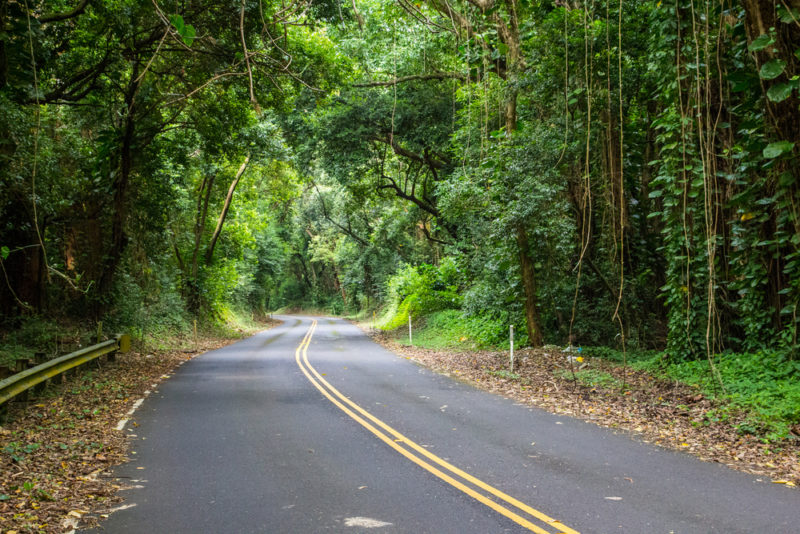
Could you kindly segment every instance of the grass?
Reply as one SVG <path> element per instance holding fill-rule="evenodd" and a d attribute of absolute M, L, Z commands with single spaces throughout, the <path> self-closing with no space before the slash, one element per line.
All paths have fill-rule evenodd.
<path fill-rule="evenodd" d="M 508 349 L 508 326 L 501 323 L 491 318 L 474 316 L 465 316 L 460 310 L 444 310 L 427 315 L 424 319 L 415 321 L 412 325 L 412 335 L 413 345 L 418 347 L 437 350 L 447 349 L 464 350 L 497 349 Z M 406 315 L 406 323 L 397 327 L 398 341 L 405 344 L 409 342 Z M 518 334 L 518 346 L 522 346 L 528 339 L 523 334 Z"/>
<path fill-rule="evenodd" d="M 640 352 L 628 352 L 626 359 L 632 368 L 643 370 L 659 377 L 699 387 L 706 397 L 724 401 L 726 405 L 717 413 L 709 415 L 713 419 L 726 419 L 728 411 L 739 410 L 746 414 L 745 421 L 737 424 L 739 432 L 757 435 L 767 442 L 774 442 L 786 439 L 795 439 L 791 433 L 792 426 L 800 424 L 800 361 L 789 359 L 782 353 L 771 351 L 762 351 L 754 353 L 725 353 L 717 355 L 713 358 L 716 376 L 708 359 L 669 362 L 662 353 L 654 351 Z M 623 360 L 620 352 L 609 348 L 595 347 L 584 349 L 584 354 L 618 363 Z M 582 381 L 592 377 L 578 378 Z"/>
<path fill-rule="evenodd" d="M 487 374 L 501 378 L 504 378 L 512 380 L 521 380 L 521 375 L 504 369 L 498 370 L 487 370 Z"/>

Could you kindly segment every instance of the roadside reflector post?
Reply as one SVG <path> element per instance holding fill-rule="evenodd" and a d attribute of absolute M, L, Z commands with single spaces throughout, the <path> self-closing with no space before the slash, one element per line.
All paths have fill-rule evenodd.
<path fill-rule="evenodd" d="M 510 324 L 510 370 L 513 374 L 514 370 L 514 326 Z"/>
<path fill-rule="evenodd" d="M 408 324 L 409 332 L 409 345 L 412 345 L 413 347 L 412 332 L 412 324 L 411 313 L 409 313 L 409 320 Z"/>

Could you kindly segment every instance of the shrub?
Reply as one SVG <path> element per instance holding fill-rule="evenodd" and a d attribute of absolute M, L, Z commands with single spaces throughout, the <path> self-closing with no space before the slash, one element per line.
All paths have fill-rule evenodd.
<path fill-rule="evenodd" d="M 396 274 L 389 279 L 387 286 L 388 305 L 380 326 L 384 330 L 393 330 L 407 323 L 409 316 L 414 317 L 424 316 L 442 310 L 459 308 L 462 300 L 458 292 L 458 269 L 451 260 L 443 260 L 439 267 L 425 264 L 416 267 L 408 265 L 399 270 Z"/>

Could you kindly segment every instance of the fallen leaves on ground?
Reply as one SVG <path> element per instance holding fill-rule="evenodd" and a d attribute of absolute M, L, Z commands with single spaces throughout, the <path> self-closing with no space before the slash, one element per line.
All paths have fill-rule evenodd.
<path fill-rule="evenodd" d="M 116 362 L 102 363 L 92 362 L 82 367 L 78 374 L 59 384 L 49 386 L 42 396 L 27 403 L 11 402 L 8 422 L 0 428 L 0 533 L 59 533 L 93 525 L 122 499 L 115 494 L 119 488 L 110 473 L 112 467 L 125 461 L 128 445 L 123 431 L 115 430 L 118 422 L 127 417 L 135 402 L 169 376 L 176 367 L 198 354 L 221 347 L 236 340 L 228 338 L 204 338 L 190 351 L 131 352 L 117 356 Z"/>
<path fill-rule="evenodd" d="M 719 462 L 732 468 L 767 478 L 790 487 L 800 486 L 800 440 L 792 439 L 777 443 L 764 443 L 757 436 L 739 433 L 734 425 L 745 420 L 744 414 L 731 414 L 726 421 L 716 421 L 707 415 L 720 406 L 718 402 L 707 398 L 696 388 L 674 382 L 663 381 L 645 372 L 622 367 L 598 358 L 586 358 L 583 363 L 556 348 L 516 350 L 514 375 L 507 373 L 509 353 L 492 351 L 448 351 L 423 349 L 400 344 L 380 332 L 368 331 L 372 338 L 391 350 L 434 370 L 474 384 L 481 388 L 526 404 L 589 421 L 600 426 L 632 432 L 646 442 L 692 454 L 706 461 Z M 611 375 L 612 387 L 586 385 L 575 379 L 575 374 L 581 367 L 595 369 Z"/>

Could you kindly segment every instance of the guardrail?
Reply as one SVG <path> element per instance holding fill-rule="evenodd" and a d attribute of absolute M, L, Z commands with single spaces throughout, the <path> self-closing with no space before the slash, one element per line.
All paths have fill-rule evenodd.
<path fill-rule="evenodd" d="M 126 334 L 121 334 L 112 339 L 74 352 L 54 359 L 8 377 L 0 382 L 0 418 L 2 418 L 5 403 L 20 394 L 25 392 L 31 388 L 63 373 L 106 354 L 110 355 L 108 360 L 113 360 L 116 353 L 130 351 L 130 337 Z"/>

